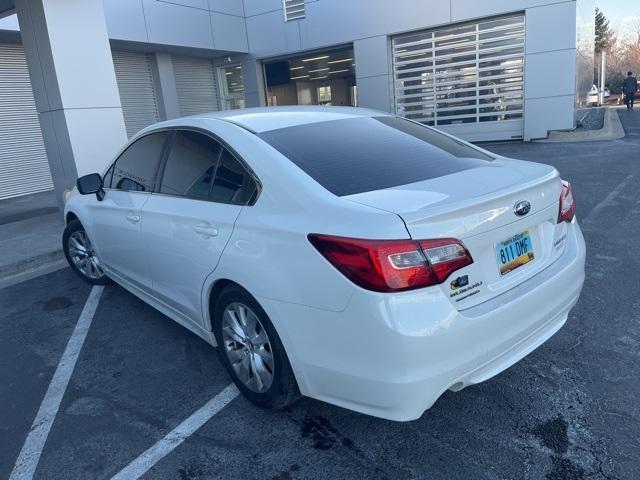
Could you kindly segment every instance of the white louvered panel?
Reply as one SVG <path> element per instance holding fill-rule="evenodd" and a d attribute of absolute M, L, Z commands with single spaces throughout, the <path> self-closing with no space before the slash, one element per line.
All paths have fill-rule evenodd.
<path fill-rule="evenodd" d="M 0 44 L 0 199 L 29 194 L 52 189 L 53 183 L 48 163 L 32 90 L 23 47 L 15 44 Z"/>
<path fill-rule="evenodd" d="M 149 55 L 143 53 L 121 52 L 112 52 L 114 66 L 123 112 L 127 132 L 129 139 L 143 128 L 159 121 L 159 117 L 156 94 Z"/>
<path fill-rule="evenodd" d="M 523 127 L 524 59 L 525 18 L 522 13 L 394 36 L 393 38 L 394 101 L 396 113 L 427 124 L 454 128 L 457 134 L 471 133 L 466 138 L 471 138 L 478 124 L 490 124 L 496 139 L 507 139 L 521 136 Z"/>
<path fill-rule="evenodd" d="M 201 113 L 220 110 L 220 99 L 215 76 L 215 71 L 212 62 L 206 59 L 173 56 L 172 59 L 177 92 L 179 109 L 182 116 L 193 115 Z"/>
<path fill-rule="evenodd" d="M 285 21 L 297 20 L 305 17 L 305 4 L 304 0 L 283 0 L 283 5 L 284 15 Z"/>

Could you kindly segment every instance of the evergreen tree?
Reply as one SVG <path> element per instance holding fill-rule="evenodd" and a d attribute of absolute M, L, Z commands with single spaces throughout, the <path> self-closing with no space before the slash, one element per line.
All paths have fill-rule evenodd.
<path fill-rule="evenodd" d="M 608 49 L 611 45 L 614 33 L 609 24 L 609 21 L 601 10 L 596 7 L 595 12 L 595 52 L 598 53 Z"/>

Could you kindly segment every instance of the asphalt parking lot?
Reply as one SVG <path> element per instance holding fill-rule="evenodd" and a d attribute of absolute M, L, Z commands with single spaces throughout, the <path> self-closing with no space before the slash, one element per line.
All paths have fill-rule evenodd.
<path fill-rule="evenodd" d="M 640 264 L 635 241 L 640 228 L 640 113 L 619 112 L 628 136 L 616 141 L 573 144 L 494 144 L 484 146 L 500 154 L 554 164 L 573 185 L 588 249 L 587 277 L 582 297 L 563 329 L 539 349 L 495 378 L 457 393 L 447 392 L 419 421 L 396 423 L 369 417 L 306 398 L 280 413 L 259 410 L 239 395 L 178 446 L 152 464 L 143 478 L 156 479 L 254 478 L 265 479 L 339 478 L 406 479 L 640 479 L 640 301 L 636 291 L 640 281 Z M 231 383 L 211 346 L 120 288 L 111 285 L 104 290 L 35 472 L 35 478 L 111 478 Z M 89 295 L 90 289 L 67 268 L 0 290 L 0 478 L 9 478 L 59 361 Z"/>

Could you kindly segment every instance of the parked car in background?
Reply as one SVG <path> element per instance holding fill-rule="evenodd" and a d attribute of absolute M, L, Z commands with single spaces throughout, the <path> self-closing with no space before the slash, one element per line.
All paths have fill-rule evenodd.
<path fill-rule="evenodd" d="M 600 89 L 594 84 L 591 88 L 590 92 L 586 95 L 586 104 L 589 106 L 598 106 L 600 101 L 599 99 Z M 611 96 L 610 89 L 605 87 L 604 92 L 603 98 L 605 104 Z"/>
<path fill-rule="evenodd" d="M 577 222 L 572 188 L 552 166 L 501 157 L 424 125 L 382 112 L 344 107 L 283 107 L 229 111 L 171 120 L 146 128 L 131 139 L 105 171 L 81 177 L 65 203 L 64 253 L 74 271 L 88 283 L 103 284 L 114 281 L 215 346 L 233 381 L 248 399 L 265 408 L 282 408 L 301 394 L 364 413 L 398 421 L 415 420 L 447 390 L 455 391 L 491 378 L 533 351 L 563 327 L 584 283 L 585 243 Z"/>
<path fill-rule="evenodd" d="M 598 96 L 599 91 L 598 90 L 597 86 L 594 84 L 589 92 L 586 97 L 586 102 L 587 106 L 597 106 L 599 101 Z"/>

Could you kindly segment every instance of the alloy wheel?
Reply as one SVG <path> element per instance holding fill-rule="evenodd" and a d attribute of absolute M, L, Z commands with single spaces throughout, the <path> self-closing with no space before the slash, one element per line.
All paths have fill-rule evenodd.
<path fill-rule="evenodd" d="M 94 280 L 99 280 L 105 275 L 99 259 L 96 255 L 91 243 L 85 231 L 81 230 L 77 230 L 69 236 L 68 245 L 69 255 L 73 263 L 82 274 Z"/>
<path fill-rule="evenodd" d="M 228 359 L 233 369 L 240 380 L 246 387 L 255 392 L 262 393 L 268 390 L 273 382 L 274 374 L 274 360 L 272 347 L 267 333 L 258 317 L 247 305 L 237 302 L 233 302 L 225 309 L 222 320 L 222 332 L 225 351 Z"/>

